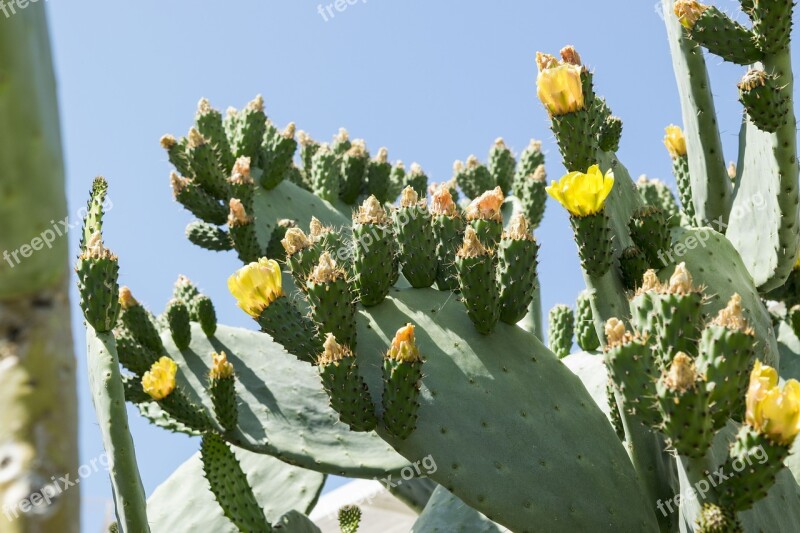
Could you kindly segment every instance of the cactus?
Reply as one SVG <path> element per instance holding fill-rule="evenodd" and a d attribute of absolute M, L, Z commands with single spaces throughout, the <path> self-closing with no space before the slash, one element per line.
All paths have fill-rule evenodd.
<path fill-rule="evenodd" d="M 356 477 L 415 475 L 438 483 L 414 530 L 673 531 L 797 530 L 800 526 L 797 492 L 798 463 L 790 452 L 800 425 L 798 312 L 796 209 L 796 165 L 787 42 L 786 7 L 777 2 L 748 2 L 752 30 L 692 0 L 665 1 L 665 14 L 682 101 L 684 130 L 670 129 L 665 141 L 673 159 L 683 213 L 664 184 L 644 179 L 635 184 L 617 154 L 623 129 L 574 47 L 565 47 L 558 57 L 539 53 L 537 92 L 549 115 L 567 174 L 547 187 L 541 146 L 533 141 L 515 166 L 513 155 L 499 139 L 490 152 L 488 169 L 474 157 L 454 165 L 454 180 L 469 199 L 460 209 L 454 201 L 453 182 L 431 189 L 430 205 L 424 199 L 427 180 L 419 167 L 391 166 L 385 147 L 371 160 L 363 143 L 340 133 L 329 148 L 298 134 L 310 192 L 293 180 L 248 184 L 243 157 L 263 173 L 271 168 L 263 153 L 277 137 L 258 100 L 221 122 L 235 168 L 227 169 L 218 116 L 207 108 L 188 141 L 167 142 L 170 162 L 212 200 L 230 209 L 227 236 L 245 266 L 228 279 L 236 304 L 259 324 L 261 332 L 215 325 L 206 299 L 182 279 L 162 329 L 129 293 L 116 305 L 88 267 L 81 269 L 81 294 L 86 320 L 108 330 L 100 341 L 90 329 L 90 357 L 103 353 L 103 340 L 117 342 L 120 361 L 135 375 L 117 376 L 117 387 L 151 422 L 173 431 L 203 435 L 202 458 L 217 512 L 241 530 L 315 530 L 301 510 L 265 518 L 269 496 L 257 495 L 256 466 L 237 459 L 243 453 L 270 455 L 303 469 Z M 549 348 L 521 326 L 540 317 L 536 264 L 540 239 L 533 238 L 548 194 L 569 212 L 586 287 L 577 300 L 577 319 L 566 305 L 551 310 Z M 763 62 L 767 75 L 751 72 L 739 90 L 748 115 L 734 187 L 724 165 L 701 46 L 733 62 Z M 769 209 L 762 224 L 742 224 L 735 209 L 756 191 Z M 90 215 L 83 261 L 104 257 L 93 234 L 101 221 Z M 215 219 L 193 226 L 197 242 L 223 241 Z M 117 494 L 118 507 L 143 511 L 135 493 Z M 763 303 L 767 297 L 782 301 L 791 312 L 771 315 Z M 342 511 L 342 530 L 351 530 L 351 508 Z M 116 272 L 104 266 L 97 278 L 107 282 Z M 728 482 L 708 483 L 720 467 Z M 575 334 L 583 352 L 570 355 Z M 112 420 L 109 424 L 117 437 L 126 433 Z M 261 253 L 276 250 L 283 264 Z M 695 488 L 695 499 L 674 499 Z"/>
<path fill-rule="evenodd" d="M 550 310 L 549 317 L 548 346 L 555 355 L 561 358 L 565 357 L 571 352 L 573 341 L 575 317 L 573 312 L 567 305 L 557 305 Z"/>

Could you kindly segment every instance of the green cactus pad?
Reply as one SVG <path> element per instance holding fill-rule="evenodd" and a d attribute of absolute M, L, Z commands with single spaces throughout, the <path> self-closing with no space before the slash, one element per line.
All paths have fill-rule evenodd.
<path fill-rule="evenodd" d="M 382 203 L 387 203 L 390 199 L 390 191 L 391 187 L 390 176 L 392 172 L 392 165 L 387 161 L 378 157 L 369 161 L 367 172 L 367 188 L 370 195 L 374 195 Z"/>
<path fill-rule="evenodd" d="M 709 316 L 714 316 L 725 306 L 735 292 L 741 296 L 744 317 L 756 333 L 756 356 L 767 364 L 777 366 L 778 351 L 771 319 L 747 270 L 732 244 L 724 236 L 709 228 L 693 228 L 674 230 L 670 259 L 676 262 L 685 262 L 694 280 L 694 285 L 705 287 L 706 300 L 703 311 Z M 674 270 L 674 265 L 668 265 L 659 272 L 659 279 L 666 280 Z M 708 268 L 713 264 L 715 268 Z"/>
<path fill-rule="evenodd" d="M 322 387 L 317 369 L 288 353 L 265 334 L 220 325 L 214 338 L 208 338 L 201 334 L 198 325 L 193 324 L 192 344 L 188 350 L 178 351 L 167 334 L 163 334 L 167 354 L 178 363 L 177 386 L 198 405 L 202 405 L 209 414 L 213 412 L 213 405 L 207 391 L 207 383 L 212 353 L 224 351 L 237 372 L 236 392 L 239 399 L 239 426 L 225 436 L 232 444 L 254 452 L 272 455 L 288 463 L 326 473 L 368 478 L 398 471 L 408 463 L 373 433 L 355 433 L 340 423 L 338 414 L 329 407 L 329 399 Z M 373 402 L 380 404 L 381 380 L 377 353 L 373 367 L 364 362 L 360 369 L 373 392 Z"/>
<path fill-rule="evenodd" d="M 363 224 L 353 223 L 354 254 L 353 259 L 354 282 L 358 291 L 360 302 L 367 307 L 376 305 L 382 302 L 391 288 L 397 280 L 399 275 L 397 242 L 391 227 L 387 224 Z"/>
<path fill-rule="evenodd" d="M 187 225 L 185 232 L 190 242 L 202 248 L 212 251 L 227 251 L 233 249 L 233 245 L 227 232 L 211 224 L 200 221 L 193 221 Z"/>
<path fill-rule="evenodd" d="M 512 190 L 513 182 L 517 163 L 511 150 L 505 144 L 502 139 L 497 139 L 490 151 L 488 161 L 488 169 L 494 181 L 501 189 L 504 195 L 508 195 Z"/>
<path fill-rule="evenodd" d="M 537 268 L 538 244 L 529 234 L 520 239 L 512 238 L 505 234 L 497 247 L 498 262 L 497 267 L 497 279 L 499 288 L 500 320 L 508 324 L 515 324 L 526 316 L 538 285 Z"/>
<path fill-rule="evenodd" d="M 759 500 L 748 510 L 736 514 L 746 531 L 796 531 L 800 526 L 800 496 L 797 491 L 798 486 L 788 469 L 782 469 L 777 473 L 776 480 L 765 498 Z M 721 479 L 717 469 L 707 477 L 708 485 L 714 491 L 711 481 L 723 492 L 735 471 L 723 465 L 727 462 L 732 441 L 736 438 L 739 426 L 731 422 L 717 434 L 707 457 L 708 464 L 713 466 L 718 465 L 723 466 Z M 696 499 L 683 498 L 680 503 L 681 518 L 687 523 L 694 523 L 699 517 L 701 510 Z M 689 489 L 695 487 L 688 480 L 682 464 L 678 461 L 677 465 L 681 484 L 680 490 L 676 489 L 674 493 L 688 494 Z M 759 456 L 752 459 L 750 464 L 745 463 L 746 468 L 759 465 L 764 456 L 759 452 Z"/>
<path fill-rule="evenodd" d="M 768 491 L 776 481 L 776 476 L 784 467 L 784 461 L 789 453 L 789 448 L 773 442 L 745 424 L 737 435 L 731 448 L 729 459 L 722 467 L 724 472 L 728 472 L 732 474 L 721 489 L 720 499 L 721 503 L 737 511 L 743 511 L 751 508 L 753 504 L 767 496 Z M 740 465 L 737 469 L 734 462 Z"/>
<path fill-rule="evenodd" d="M 531 228 L 535 230 L 540 224 L 543 218 L 546 206 L 547 193 L 546 192 L 546 176 L 543 165 L 540 170 L 523 177 L 517 177 L 517 181 L 513 182 L 517 197 L 521 203 L 523 208 L 523 212 L 529 221 Z"/>
<path fill-rule="evenodd" d="M 760 61 L 763 56 L 762 52 L 756 45 L 756 35 L 752 32 L 723 13 L 717 8 L 713 6 L 708 6 L 696 21 L 692 29 L 688 34 L 691 39 L 706 48 L 710 52 L 721 57 L 725 60 L 740 65 L 749 65 Z"/>
<path fill-rule="evenodd" d="M 419 407 L 418 399 L 420 382 L 422 375 L 422 361 L 407 362 L 386 358 L 383 364 L 384 387 L 382 396 L 383 404 L 383 424 L 387 432 L 395 438 L 403 440 L 409 437 L 416 427 L 417 414 Z"/>
<path fill-rule="evenodd" d="M 508 530 L 486 518 L 483 514 L 468 506 L 444 487 L 438 486 L 434 492 L 430 500 L 412 527 L 411 533 L 500 533 Z"/>
<path fill-rule="evenodd" d="M 309 517 L 295 510 L 292 510 L 280 517 L 280 519 L 272 525 L 272 530 L 279 533 L 323 533 L 314 523 Z"/>
<path fill-rule="evenodd" d="M 691 184 L 693 204 L 695 208 L 694 216 L 700 225 L 705 221 L 720 221 L 726 224 L 731 204 L 732 194 L 731 180 L 728 176 L 711 87 L 702 49 L 685 35 L 685 30 L 674 13 L 674 0 L 661 0 L 663 17 L 665 21 L 681 105 L 683 127 L 687 145 L 690 149 L 688 156 L 688 168 Z"/>
<path fill-rule="evenodd" d="M 209 378 L 209 389 L 216 419 L 225 430 L 232 430 L 237 426 L 238 412 L 237 401 L 235 389 L 235 377 L 232 375 L 227 377 L 215 378 Z"/>
<path fill-rule="evenodd" d="M 184 349 L 188 347 L 191 341 L 190 313 L 188 307 L 183 301 L 172 299 L 167 305 L 165 314 L 172 338 L 176 345 L 180 349 Z"/>
<path fill-rule="evenodd" d="M 466 196 L 471 199 L 476 198 L 486 191 L 494 189 L 497 184 L 489 170 L 476 159 L 470 158 L 463 170 L 457 174 L 456 179 L 457 183 Z"/>
<path fill-rule="evenodd" d="M 314 194 L 327 201 L 332 202 L 338 198 L 341 184 L 341 165 L 339 157 L 324 145 L 314 156 L 312 165 L 311 178 L 312 186 Z"/>
<path fill-rule="evenodd" d="M 757 45 L 765 54 L 776 54 L 788 48 L 790 41 L 794 3 L 781 0 L 761 0 L 753 3 L 746 11 L 753 22 L 753 31 Z"/>
<path fill-rule="evenodd" d="M 672 190 L 664 183 L 658 179 L 651 180 L 642 175 L 636 183 L 637 188 L 642 199 L 645 204 L 660 208 L 664 214 L 670 227 L 675 227 L 680 225 L 681 221 L 680 210 Z"/>
<path fill-rule="evenodd" d="M 224 514 L 241 532 L 262 531 L 268 533 L 271 529 L 242 468 L 237 458 L 227 443 L 214 433 L 210 433 L 203 436 L 201 444 L 200 457 L 203 467 L 204 476 L 208 482 L 210 489 Z"/>
<path fill-rule="evenodd" d="M 117 257 L 105 250 L 101 256 L 90 256 L 85 254 L 80 257 L 75 268 L 77 274 L 80 299 L 80 305 L 87 323 L 100 332 L 107 332 L 114 328 L 120 312 L 120 305 L 118 299 L 119 287 L 118 283 L 119 265 Z"/>
<path fill-rule="evenodd" d="M 301 314 L 295 302 L 289 296 L 281 296 L 264 309 L 261 314 L 256 320 L 264 332 L 270 335 L 274 341 L 284 347 L 289 353 L 293 354 L 302 361 L 313 363 L 322 350 L 322 345 L 314 324 L 306 317 Z"/>
<path fill-rule="evenodd" d="M 696 214 L 695 207 L 692 195 L 692 186 L 689 171 L 689 161 L 686 155 L 673 158 L 673 173 L 675 177 L 679 193 L 682 211 L 684 215 L 691 225 L 697 225 L 695 218 Z"/>
<path fill-rule="evenodd" d="M 105 452 L 108 456 L 109 472 L 115 502 L 116 516 L 124 531 L 139 531 L 143 533 L 149 533 L 144 490 L 141 483 L 133 440 L 129 432 L 128 418 L 125 406 L 125 392 L 118 360 L 114 337 L 109 333 L 96 332 L 92 327 L 88 327 L 86 332 L 87 352 L 87 363 L 92 399 Z"/>
<path fill-rule="evenodd" d="M 725 233 L 738 252 L 759 289 L 766 291 L 782 285 L 794 266 L 800 242 L 796 221 L 798 206 L 797 162 L 791 150 L 785 149 L 777 132 L 773 134 L 762 131 L 750 121 L 745 121 L 740 132 L 740 144 L 744 151 L 737 165 L 737 188 L 729 223 Z M 794 120 L 788 128 L 794 131 Z M 778 131 L 783 132 L 785 126 Z"/>
<path fill-rule="evenodd" d="M 148 518 L 154 532 L 193 533 L 200 531 L 212 531 L 216 533 L 238 533 L 239 529 L 226 517 L 215 499 L 208 481 L 204 476 L 201 458 L 198 452 L 176 469 L 167 480 L 157 487 L 147 502 Z M 313 471 L 292 466 L 267 455 L 255 454 L 235 447 L 234 453 L 243 471 L 247 473 L 247 479 L 257 502 L 263 509 L 267 522 L 277 521 L 283 514 L 291 510 L 309 512 L 314 507 L 324 484 L 325 476 Z"/>
<path fill-rule="evenodd" d="M 362 513 L 359 507 L 355 505 L 347 505 L 342 507 L 338 511 L 338 522 L 341 533 L 357 533 L 361 521 Z"/>
<path fill-rule="evenodd" d="M 208 412 L 190 399 L 181 387 L 176 387 L 173 392 L 163 399 L 157 402 L 160 407 L 175 420 L 181 424 L 191 429 L 203 433 L 212 430 L 212 423 Z"/>
<path fill-rule="evenodd" d="M 429 477 L 451 490 L 466 503 L 516 531 L 539 531 L 616 530 L 647 530 L 656 528 L 654 511 L 644 500 L 629 460 L 610 425 L 577 378 L 533 336 L 516 327 L 499 323 L 496 333 L 488 338 L 478 333 L 451 296 L 429 289 L 401 289 L 362 317 L 370 319 L 359 323 L 359 358 L 385 350 L 400 323 L 409 322 L 416 324 L 416 341 L 426 358 L 416 430 L 404 441 L 385 437 L 413 462 L 430 455 L 439 467 Z M 562 438 L 552 439 L 543 435 L 557 425 Z M 571 483 L 571 468 L 580 473 L 581 484 Z M 596 513 L 601 513 L 607 520 L 599 526 Z M 362 372 L 375 370 L 362 363 Z M 483 453 L 489 442 L 493 453 Z M 616 491 L 602 490 L 611 483 Z M 591 442 L 585 439 L 586 433 L 594 435 Z M 364 372 L 368 384 L 372 378 Z M 569 492 L 569 502 L 562 499 Z"/>
<path fill-rule="evenodd" d="M 400 193 L 405 186 L 407 178 L 407 174 L 404 163 L 398 160 L 392 168 L 389 179 L 389 188 L 386 197 L 386 202 L 392 202 Z"/>
<path fill-rule="evenodd" d="M 734 512 L 725 510 L 714 504 L 703 504 L 701 516 L 697 524 L 696 533 L 743 533 L 743 529 Z"/>
<path fill-rule="evenodd" d="M 393 211 L 392 216 L 400 254 L 400 259 L 403 275 L 412 287 L 421 288 L 428 288 L 436 281 L 438 262 L 436 252 L 437 244 L 434 235 L 431 216 L 426 206 L 422 204 L 405 207 L 400 207 Z"/>
<path fill-rule="evenodd" d="M 644 253 L 650 267 L 659 269 L 667 262 L 663 257 L 663 252 L 668 250 L 671 243 L 670 233 L 663 213 L 658 207 L 645 206 L 635 212 L 629 224 L 631 237 L 636 246 Z"/>
<path fill-rule="evenodd" d="M 187 157 L 195 182 L 209 195 L 218 200 L 227 200 L 229 194 L 227 178 L 219 163 L 218 157 L 213 146 L 195 130 L 194 135 L 190 133 L 187 151 Z"/>
<path fill-rule="evenodd" d="M 598 349 L 600 345 L 600 341 L 595 328 L 591 305 L 590 294 L 586 291 L 582 291 L 578 297 L 576 302 L 575 323 L 575 334 L 579 347 L 585 351 L 593 351 Z"/>
<path fill-rule="evenodd" d="M 202 136 L 207 139 L 213 147 L 219 159 L 222 169 L 226 174 L 230 173 L 235 161 L 223 124 L 223 118 L 221 113 L 217 110 L 212 108 L 207 100 L 204 99 L 199 102 L 197 113 L 195 117 L 195 126 Z"/>
<path fill-rule="evenodd" d="M 377 422 L 374 408 L 367 385 L 359 373 L 357 360 L 354 356 L 350 355 L 336 362 L 324 363 L 319 363 L 319 370 L 323 385 L 330 399 L 331 408 L 338 413 L 341 422 L 348 425 L 351 430 L 358 432 L 369 432 L 376 428 Z"/>
<path fill-rule="evenodd" d="M 212 225 L 221 225 L 227 222 L 228 208 L 198 185 L 195 180 L 173 177 L 173 190 L 177 201 L 196 217 Z"/>
<path fill-rule="evenodd" d="M 595 155 L 597 149 L 594 138 L 595 130 L 594 116 L 588 109 L 584 109 L 562 115 L 552 117 L 551 128 L 557 139 L 564 167 L 569 171 L 586 172 L 589 167 L 597 162 Z"/>
<path fill-rule="evenodd" d="M 204 295 L 200 295 L 192 301 L 190 311 L 192 320 L 200 323 L 202 329 L 205 335 L 209 337 L 213 336 L 216 330 L 217 325 L 217 321 L 215 309 L 212 300 Z"/>
<path fill-rule="evenodd" d="M 428 177 L 418 164 L 413 164 L 410 171 L 406 176 L 404 182 L 404 186 L 411 186 L 418 195 L 420 199 L 425 199 L 428 191 Z"/>
<path fill-rule="evenodd" d="M 164 135 L 161 140 L 162 147 L 166 150 L 168 160 L 183 177 L 190 177 L 193 173 L 188 160 L 187 153 L 188 140 L 184 137 L 177 139 L 171 135 Z"/>
<path fill-rule="evenodd" d="M 164 349 L 159 332 L 150 314 L 144 306 L 137 303 L 121 311 L 121 322 L 139 344 L 150 352 L 158 355 L 163 353 Z"/>
<path fill-rule="evenodd" d="M 294 126 L 290 124 L 284 132 L 279 132 L 274 126 L 266 131 L 260 153 L 259 162 L 262 172 L 259 182 L 265 189 L 273 189 L 283 180 L 293 165 L 292 161 L 297 148 L 297 142 L 294 138 Z"/>
<path fill-rule="evenodd" d="M 229 229 L 231 240 L 241 262 L 246 264 L 251 262 L 255 262 L 263 256 L 263 249 L 258 240 L 256 227 L 252 219 L 241 223 L 229 224 Z"/>
<path fill-rule="evenodd" d="M 254 100 L 249 103 L 245 108 L 238 112 L 236 119 L 233 123 L 234 129 L 229 134 L 229 140 L 235 157 L 247 156 L 251 156 L 258 153 L 260 147 L 267 128 L 267 118 L 263 110 L 263 99 L 258 95 Z"/>
<path fill-rule="evenodd" d="M 341 157 L 341 182 L 339 194 L 342 201 L 348 205 L 352 205 L 356 203 L 362 190 L 366 184 L 367 176 L 367 168 L 369 164 L 370 158 L 369 154 L 363 145 L 352 147 Z"/>
<path fill-rule="evenodd" d="M 503 230 L 503 223 L 498 220 L 490 220 L 477 218 L 469 221 L 469 223 L 476 232 L 481 243 L 486 247 L 490 249 L 495 249 L 499 243 Z"/>
<path fill-rule="evenodd" d="M 637 246 L 632 246 L 625 249 L 619 258 L 620 276 L 623 285 L 626 290 L 633 291 L 641 285 L 643 276 L 648 267 L 648 262 L 643 252 Z"/>
<path fill-rule="evenodd" d="M 722 428 L 731 416 L 740 421 L 744 405 L 743 401 L 749 384 L 749 376 L 754 360 L 754 336 L 744 331 L 733 330 L 717 325 L 709 325 L 703 330 L 699 345 L 698 367 L 706 376 L 709 391 L 715 430 Z"/>
<path fill-rule="evenodd" d="M 618 151 L 623 128 L 622 120 L 618 117 L 614 116 L 608 116 L 601 125 L 598 140 L 598 145 L 600 150 L 606 152 L 614 152 Z"/>
<path fill-rule="evenodd" d="M 116 341 L 116 346 L 120 363 L 129 371 L 139 376 L 150 369 L 153 363 L 158 360 L 159 355 L 145 348 L 138 342 L 127 328 L 119 327 L 114 330 L 114 334 Z"/>
<path fill-rule="evenodd" d="M 776 76 L 771 76 L 762 71 L 752 70 L 747 74 L 739 85 L 739 100 L 745 108 L 752 123 L 765 132 L 773 133 L 787 122 L 789 109 L 788 104 L 789 95 L 785 94 Z"/>
<path fill-rule="evenodd" d="M 714 436 L 709 405 L 709 394 L 701 384 L 697 383 L 686 391 L 671 390 L 662 378 L 657 384 L 657 397 L 661 412 L 662 424 L 659 429 L 668 437 L 669 446 L 681 455 L 692 458 L 701 458 L 705 455 L 712 442 Z"/>
<path fill-rule="evenodd" d="M 550 350 L 560 358 L 566 357 L 571 351 L 573 342 L 575 318 L 572 309 L 565 305 L 560 304 L 553 307 L 549 312 L 548 329 L 548 346 Z"/>
<path fill-rule="evenodd" d="M 394 497 L 401 501 L 416 512 L 421 513 L 430 500 L 433 492 L 439 485 L 429 478 L 425 477 L 407 479 L 402 480 L 402 484 L 393 483 L 394 487 L 390 486 L 388 489 Z"/>
<path fill-rule="evenodd" d="M 619 419 L 619 413 L 613 395 L 609 396 L 608 390 L 609 386 L 609 374 L 602 353 L 594 352 L 579 352 L 568 355 L 560 361 L 579 378 L 599 409 L 604 413 L 613 427 L 615 423 L 615 417 Z"/>
<path fill-rule="evenodd" d="M 513 184 L 513 194 L 519 198 L 523 196 L 521 193 L 522 179 L 533 175 L 540 166 L 544 165 L 545 157 L 541 149 L 541 141 L 531 140 L 530 144 L 526 148 L 520 156 Z"/>
<path fill-rule="evenodd" d="M 355 296 L 350 285 L 342 276 L 337 279 L 329 282 L 316 282 L 309 279 L 306 284 L 308 301 L 311 312 L 311 316 L 317 326 L 318 331 L 323 337 L 328 333 L 332 333 L 338 341 L 352 350 L 356 350 L 357 344 L 355 316 L 356 312 Z"/>
<path fill-rule="evenodd" d="M 490 253 L 476 257 L 468 257 L 456 256 L 455 263 L 461 291 L 461 298 L 467 309 L 467 313 L 477 330 L 486 336 L 493 331 L 499 319 L 500 311 L 499 288 L 496 278 L 496 257 Z"/>
<path fill-rule="evenodd" d="M 656 402 L 657 391 L 656 384 L 660 374 L 660 367 L 650 345 L 640 338 L 635 338 L 628 342 L 624 342 L 608 349 L 605 354 L 606 365 L 617 390 L 621 394 L 622 402 L 625 412 L 632 415 L 646 425 L 655 426 L 660 422 Z"/>
<path fill-rule="evenodd" d="M 453 216 L 443 215 L 434 215 L 432 219 L 433 232 L 436 243 L 436 256 L 438 260 L 436 280 L 437 289 L 445 291 L 455 290 L 459 287 L 455 261 L 456 253 L 463 239 L 465 224 L 464 220 L 458 215 Z"/>
<path fill-rule="evenodd" d="M 596 214 L 581 217 L 575 216 L 570 217 L 575 234 L 582 266 L 587 275 L 598 278 L 602 277 L 610 268 L 613 254 L 611 232 L 609 225 L 609 217 L 602 211 Z"/>

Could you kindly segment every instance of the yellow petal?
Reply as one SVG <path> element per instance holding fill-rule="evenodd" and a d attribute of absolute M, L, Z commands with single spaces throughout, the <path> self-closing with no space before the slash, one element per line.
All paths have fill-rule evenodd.
<path fill-rule="evenodd" d="M 142 378 L 142 384 L 143 390 L 155 400 L 162 400 L 172 393 L 176 386 L 176 382 L 175 378 L 177 370 L 177 365 L 173 360 L 168 357 L 164 356 L 154 363 L 149 371 L 145 372 Z"/>

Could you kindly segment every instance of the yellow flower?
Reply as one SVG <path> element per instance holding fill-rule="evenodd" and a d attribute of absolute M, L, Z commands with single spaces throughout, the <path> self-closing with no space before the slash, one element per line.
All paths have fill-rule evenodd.
<path fill-rule="evenodd" d="M 546 189 L 549 195 L 556 200 L 574 216 L 588 216 L 598 213 L 603 209 L 605 201 L 612 189 L 614 182 L 613 172 L 609 170 L 604 177 L 598 165 L 592 165 L 586 173 L 578 172 L 571 172 L 562 177 L 559 182 L 553 182 Z"/>
<path fill-rule="evenodd" d="M 793 379 L 787 380 L 782 391 L 778 384 L 778 375 L 775 369 L 756 361 L 750 377 L 750 383 L 746 397 L 746 423 L 773 441 L 789 447 L 800 430 L 800 382 Z"/>
<path fill-rule="evenodd" d="M 387 355 L 390 358 L 402 362 L 415 362 L 420 360 L 420 356 L 419 351 L 416 345 L 414 333 L 414 327 L 411 323 L 406 325 L 397 331 Z"/>
<path fill-rule="evenodd" d="M 263 258 L 256 262 L 250 263 L 233 274 L 228 280 L 228 288 L 237 301 L 237 305 L 243 310 L 255 318 L 259 316 L 263 310 L 279 297 L 283 295 L 282 286 L 281 270 L 279 265 L 276 261 Z"/>
<path fill-rule="evenodd" d="M 150 370 L 145 373 L 142 378 L 142 384 L 144 392 L 157 401 L 162 400 L 171 394 L 175 388 L 176 384 L 175 378 L 177 370 L 177 365 L 173 360 L 168 357 L 164 356 L 152 365 Z"/>
<path fill-rule="evenodd" d="M 670 155 L 673 159 L 681 156 L 685 156 L 687 152 L 686 142 L 684 134 L 681 128 L 675 125 L 671 125 L 665 128 L 666 134 L 664 138 L 664 143 Z"/>
<path fill-rule="evenodd" d="M 213 363 L 210 372 L 211 379 L 218 380 L 228 378 L 232 376 L 234 372 L 233 366 L 227 359 L 226 353 L 224 351 L 219 353 L 213 353 L 212 356 Z"/>
<path fill-rule="evenodd" d="M 546 108 L 550 115 L 557 116 L 581 110 L 585 107 L 581 77 L 582 67 L 571 64 L 564 63 L 540 70 L 537 79 L 537 95 Z"/>
<path fill-rule="evenodd" d="M 700 3 L 695 0 L 677 0 L 674 5 L 674 12 L 683 26 L 689 30 L 693 29 L 696 22 L 700 17 L 709 7 Z"/>

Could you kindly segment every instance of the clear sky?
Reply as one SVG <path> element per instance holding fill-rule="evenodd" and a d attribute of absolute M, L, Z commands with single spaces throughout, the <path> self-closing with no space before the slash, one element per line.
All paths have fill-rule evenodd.
<path fill-rule="evenodd" d="M 170 167 L 157 141 L 163 133 L 185 134 L 191 124 L 198 99 L 205 96 L 217 107 L 242 106 L 259 92 L 265 97 L 267 114 L 280 126 L 292 121 L 316 138 L 327 140 L 343 125 L 353 137 L 365 138 L 371 149 L 388 146 L 391 160 L 418 161 L 435 181 L 449 179 L 452 162 L 474 153 L 484 160 L 492 141 L 500 135 L 519 153 L 532 137 L 544 140 L 550 178 L 559 178 L 563 171 L 546 116 L 535 95 L 535 52 L 539 50 L 555 53 L 565 44 L 574 44 L 595 74 L 596 89 L 625 122 L 620 157 L 634 176 L 644 173 L 672 183 L 670 160 L 661 142 L 665 125 L 680 122 L 680 111 L 664 29 L 655 0 L 421 1 L 359 0 L 326 20 L 318 11 L 318 0 L 188 0 L 123 2 L 50 0 L 48 4 L 64 132 L 70 214 L 84 205 L 92 178 L 100 173 L 109 179 L 112 208 L 106 219 L 105 241 L 120 257 L 122 283 L 131 286 L 137 298 L 158 313 L 163 309 L 178 273 L 187 275 L 214 299 L 221 322 L 252 328 L 253 324 L 235 306 L 224 280 L 240 264 L 233 254 L 212 254 L 190 245 L 182 232 L 192 217 L 172 200 L 168 177 Z M 545 312 L 556 303 L 572 304 L 582 286 L 576 250 L 565 212 L 551 201 L 537 237 L 542 246 L 540 274 Z M 197 441 L 153 428 L 131 411 L 131 425 L 144 484 L 148 494 L 199 447 Z M 734 160 L 740 114 L 735 84 L 744 71 L 709 57 L 726 158 Z M 82 460 L 86 462 L 103 453 L 85 378 L 84 334 L 76 306 L 73 319 L 79 366 Z M 97 532 L 109 505 L 110 485 L 101 473 L 83 482 L 85 531 Z M 733 0 L 717 0 L 716 5 L 744 20 Z"/>

